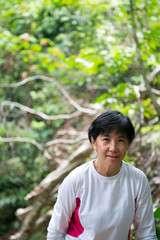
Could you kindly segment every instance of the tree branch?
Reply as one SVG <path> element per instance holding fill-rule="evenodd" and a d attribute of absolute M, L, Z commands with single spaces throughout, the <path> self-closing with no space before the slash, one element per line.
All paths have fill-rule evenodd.
<path fill-rule="evenodd" d="M 35 222 L 33 227 L 34 227 L 33 229 L 34 233 L 35 233 L 41 229 L 42 227 L 46 226 L 50 219 L 52 215 L 53 209 L 52 209 L 48 211 L 37 219 Z M 15 215 L 18 215 L 18 219 L 23 220 L 23 218 L 30 212 L 28 211 L 32 211 L 33 209 L 29 207 L 30 208 L 24 209 L 19 209 L 19 212 Z M 51 203 L 54 204 L 54 202 Z"/>
<path fill-rule="evenodd" d="M 72 139 L 55 139 L 50 141 L 46 143 L 46 147 L 49 147 L 53 145 L 61 143 L 64 144 L 71 144 L 78 143 L 80 141 L 88 138 L 87 135 L 83 135 L 76 138 Z"/>
<path fill-rule="evenodd" d="M 151 88 L 151 90 L 155 95 L 160 96 L 160 91 L 154 88 Z M 144 85 L 140 85 L 139 87 L 139 91 L 142 92 L 147 91 L 146 87 Z M 137 85 L 137 87 L 138 87 L 138 86 Z"/>
<path fill-rule="evenodd" d="M 43 148 L 38 142 L 33 139 L 26 138 L 16 137 L 5 138 L 0 136 L 0 141 L 3 142 L 21 142 L 30 143 L 37 147 L 43 154 L 45 157 L 51 160 L 55 161 L 50 153 Z"/>
<path fill-rule="evenodd" d="M 2 107 L 6 105 L 10 106 L 12 108 L 16 107 L 22 110 L 23 111 L 36 115 L 46 120 L 51 120 L 66 119 L 70 119 L 79 115 L 80 115 L 80 112 L 77 112 L 77 111 L 70 114 L 63 114 L 52 116 L 50 116 L 40 111 L 38 111 L 23 105 L 17 102 L 5 101 L 1 102 L 1 104 Z"/>
<path fill-rule="evenodd" d="M 150 83 L 156 78 L 159 76 L 160 76 L 160 65 L 158 65 L 151 73 L 147 78 Z"/>
<path fill-rule="evenodd" d="M 156 78 L 160 75 L 160 65 L 156 67 L 147 77 L 148 82 L 150 83 Z M 134 90 L 137 91 L 135 90 L 139 91 L 139 95 L 141 91 L 142 92 L 143 92 L 147 90 L 145 84 L 143 83 L 138 86 L 133 86 L 137 89 Z M 155 95 L 160 96 L 160 91 L 154 88 L 151 88 L 151 90 Z"/>
<path fill-rule="evenodd" d="M 81 107 L 77 102 L 72 99 L 68 93 L 55 79 L 47 77 L 48 76 L 39 75 L 35 75 L 37 76 L 29 77 L 17 83 L 11 84 L 0 84 L 0 87 L 8 88 L 12 88 L 21 86 L 31 81 L 33 81 L 39 79 L 43 80 L 44 81 L 53 82 L 56 86 L 61 92 L 70 104 L 75 107 L 78 111 L 89 114 L 93 115 L 97 113 L 96 112 L 95 110 Z"/>
<path fill-rule="evenodd" d="M 42 152 L 43 148 L 38 142 L 33 139 L 26 138 L 16 137 L 5 138 L 0 136 L 0 141 L 3 142 L 23 142 L 30 143 L 34 145 L 40 150 L 41 150 Z"/>

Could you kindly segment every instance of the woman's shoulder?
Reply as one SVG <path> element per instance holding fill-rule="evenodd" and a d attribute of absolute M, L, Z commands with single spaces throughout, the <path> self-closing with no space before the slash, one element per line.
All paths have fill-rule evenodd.
<path fill-rule="evenodd" d="M 81 165 L 77 167 L 68 174 L 64 180 L 64 182 L 76 184 L 81 183 L 84 179 L 87 174 L 88 176 L 88 173 L 91 169 L 92 161 L 90 161 L 85 163 L 84 163 Z"/>
<path fill-rule="evenodd" d="M 136 194 L 137 197 L 140 193 L 144 193 L 148 195 L 150 192 L 149 183 L 147 177 L 143 171 L 136 167 L 129 164 L 125 162 L 124 163 L 125 175 L 127 176 L 127 180 L 130 184 L 130 185 L 134 187 Z"/>
<path fill-rule="evenodd" d="M 138 181 L 139 177 L 141 179 L 147 179 L 147 178 L 144 172 L 140 169 L 136 167 L 125 162 L 123 162 L 126 173 L 127 173 L 131 176 L 135 176 L 133 177 L 136 178 Z"/>

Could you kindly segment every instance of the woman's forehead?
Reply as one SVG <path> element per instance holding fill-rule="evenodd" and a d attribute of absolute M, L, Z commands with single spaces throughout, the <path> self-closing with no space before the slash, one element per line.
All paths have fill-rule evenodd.
<path fill-rule="evenodd" d="M 100 135 L 105 136 L 109 136 L 114 134 L 115 135 L 119 137 L 123 137 L 128 139 L 127 135 L 123 130 L 119 129 L 112 129 L 110 130 L 105 131 Z"/>

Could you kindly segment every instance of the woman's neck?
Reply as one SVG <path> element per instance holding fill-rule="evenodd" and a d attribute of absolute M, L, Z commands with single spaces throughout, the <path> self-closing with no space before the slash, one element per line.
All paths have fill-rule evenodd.
<path fill-rule="evenodd" d="M 122 161 L 119 165 L 113 166 L 107 166 L 103 165 L 103 169 L 100 165 L 99 167 L 98 161 L 95 160 L 94 162 L 94 166 L 97 172 L 102 175 L 107 177 L 111 177 L 119 173 L 120 170 L 122 165 Z"/>

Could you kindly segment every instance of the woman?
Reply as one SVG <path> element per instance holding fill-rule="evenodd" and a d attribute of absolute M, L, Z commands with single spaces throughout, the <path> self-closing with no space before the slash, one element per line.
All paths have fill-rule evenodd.
<path fill-rule="evenodd" d="M 64 180 L 60 187 L 56 204 L 55 203 L 53 214 L 49 224 L 48 231 L 47 240 L 58 240 L 62 239 L 69 240 L 126 240 L 130 239 L 130 227 L 134 222 L 136 239 L 139 240 L 157 240 L 155 228 L 150 189 L 148 181 L 144 173 L 140 170 L 124 162 L 123 160 L 129 147 L 135 136 L 135 132 L 129 117 L 117 111 L 107 111 L 97 117 L 92 123 L 88 133 L 89 139 L 93 147 L 97 152 L 97 159 L 93 160 L 82 165 L 73 170 Z"/>

